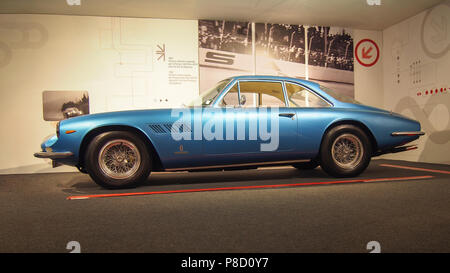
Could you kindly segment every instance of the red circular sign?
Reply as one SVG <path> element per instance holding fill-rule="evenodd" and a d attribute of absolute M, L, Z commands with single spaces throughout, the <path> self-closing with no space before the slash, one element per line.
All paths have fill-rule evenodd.
<path fill-rule="evenodd" d="M 377 45 L 373 40 L 369 39 L 361 39 L 357 44 L 355 48 L 355 56 L 358 62 L 362 65 L 368 67 L 372 66 L 378 61 L 380 54 L 379 49 Z M 376 52 L 373 52 L 373 49 L 376 49 Z M 361 51 L 358 50 L 361 48 Z"/>

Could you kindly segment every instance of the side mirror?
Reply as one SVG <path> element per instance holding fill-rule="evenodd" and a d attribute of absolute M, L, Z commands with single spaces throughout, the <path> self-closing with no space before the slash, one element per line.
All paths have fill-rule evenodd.
<path fill-rule="evenodd" d="M 245 105 L 246 101 L 246 99 L 245 95 L 241 95 L 240 102 L 241 105 Z"/>

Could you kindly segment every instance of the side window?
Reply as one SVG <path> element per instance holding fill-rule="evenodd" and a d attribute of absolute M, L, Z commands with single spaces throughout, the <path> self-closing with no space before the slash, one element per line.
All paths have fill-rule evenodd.
<path fill-rule="evenodd" d="M 223 107 L 230 106 L 238 106 L 239 104 L 238 97 L 238 93 L 237 82 L 227 93 L 223 98 L 219 105 L 219 106 Z"/>
<path fill-rule="evenodd" d="M 271 82 L 245 81 L 240 81 L 241 105 L 243 107 L 271 106 L 285 107 L 285 103 L 284 98 L 282 84 L 279 82 Z"/>
<path fill-rule="evenodd" d="M 289 106 L 292 107 L 329 107 L 330 105 L 324 100 L 315 94 L 301 86 L 296 84 L 286 83 L 286 89 L 288 98 Z"/>

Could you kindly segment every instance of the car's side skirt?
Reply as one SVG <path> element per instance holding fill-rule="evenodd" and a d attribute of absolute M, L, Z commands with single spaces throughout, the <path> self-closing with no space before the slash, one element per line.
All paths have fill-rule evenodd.
<path fill-rule="evenodd" d="M 244 167 L 274 165 L 286 165 L 295 163 L 308 162 L 312 160 L 310 159 L 301 159 L 303 160 L 299 160 L 277 161 L 263 162 L 245 163 L 237 164 L 217 165 L 201 166 L 193 167 L 177 168 L 173 168 L 165 169 L 165 171 L 178 171 L 193 170 L 214 169 L 227 168 L 240 167 Z"/>

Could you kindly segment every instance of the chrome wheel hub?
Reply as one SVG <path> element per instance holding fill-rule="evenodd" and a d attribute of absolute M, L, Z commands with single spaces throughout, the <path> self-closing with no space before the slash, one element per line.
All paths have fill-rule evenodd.
<path fill-rule="evenodd" d="M 363 154 L 363 146 L 359 138 L 352 134 L 344 134 L 337 137 L 333 143 L 332 148 L 332 157 L 334 162 L 340 167 L 346 169 L 353 169 L 361 162 Z"/>
<path fill-rule="evenodd" d="M 125 179 L 130 177 L 134 175 L 138 169 L 140 165 L 141 159 L 139 151 L 135 145 L 131 142 L 123 139 L 116 139 L 108 142 L 102 147 L 100 151 L 98 160 L 100 168 L 104 174 L 112 178 L 117 179 Z"/>

